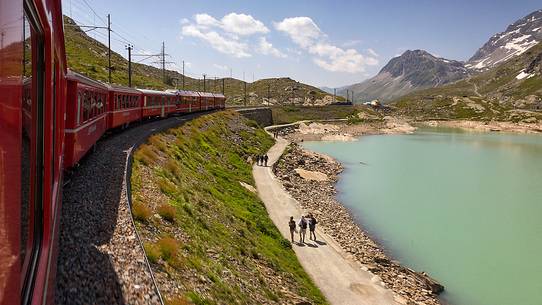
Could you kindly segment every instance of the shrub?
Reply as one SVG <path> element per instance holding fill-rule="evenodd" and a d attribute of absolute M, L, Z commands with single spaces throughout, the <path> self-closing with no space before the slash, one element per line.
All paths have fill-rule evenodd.
<path fill-rule="evenodd" d="M 162 141 L 161 136 L 157 135 L 152 135 L 148 140 L 149 143 L 153 146 L 164 152 L 167 150 L 167 145 Z"/>
<path fill-rule="evenodd" d="M 157 183 L 160 189 L 164 194 L 168 195 L 172 195 L 176 192 L 176 188 L 175 185 L 166 179 L 162 178 L 157 181 Z"/>
<path fill-rule="evenodd" d="M 140 146 L 140 147 L 135 153 L 134 155 L 135 159 L 142 162 L 146 165 L 150 165 L 154 163 L 158 158 L 157 154 L 153 151 L 152 146 L 151 146 L 147 144 L 144 144 Z"/>
<path fill-rule="evenodd" d="M 175 161 L 171 159 L 166 163 L 165 167 L 170 173 L 176 177 L 180 177 L 181 175 L 181 170 L 176 161 Z"/>
<path fill-rule="evenodd" d="M 158 247 L 160 248 L 161 256 L 166 261 L 172 258 L 177 254 L 178 248 L 178 243 L 174 238 L 168 237 L 162 237 L 158 242 Z"/>
<path fill-rule="evenodd" d="M 149 207 L 148 207 L 141 203 L 137 202 L 135 202 L 132 206 L 132 211 L 134 219 L 138 221 L 144 222 L 148 222 L 149 218 L 150 218 L 152 213 Z"/>
<path fill-rule="evenodd" d="M 174 223 L 176 218 L 176 209 L 172 206 L 168 204 L 162 204 L 157 208 L 158 213 L 163 219 L 172 223 Z"/>
<path fill-rule="evenodd" d="M 144 243 L 144 249 L 149 262 L 154 263 L 156 263 L 158 260 L 160 256 L 160 253 L 156 246 L 156 245 L 149 243 L 145 242 L 147 243 Z"/>
<path fill-rule="evenodd" d="M 171 297 L 166 297 L 165 302 L 166 305 L 189 305 L 193 304 L 193 303 L 183 296 L 175 296 Z"/>

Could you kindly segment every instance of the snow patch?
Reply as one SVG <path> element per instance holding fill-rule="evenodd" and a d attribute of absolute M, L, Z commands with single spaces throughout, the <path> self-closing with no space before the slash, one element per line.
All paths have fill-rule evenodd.
<path fill-rule="evenodd" d="M 539 27 L 534 29 L 533 28 L 532 32 L 535 32 L 541 29 L 542 29 L 542 27 Z"/>
<path fill-rule="evenodd" d="M 524 35 L 513 39 L 504 46 L 504 48 L 510 50 L 514 50 L 515 55 L 519 55 L 523 53 L 533 46 L 537 44 L 537 40 L 532 40 L 528 41 L 527 39 L 531 38 L 533 36 L 529 35 Z"/>
<path fill-rule="evenodd" d="M 477 63 L 477 64 L 473 66 L 474 68 L 478 69 L 482 69 L 486 67 L 486 66 L 485 62 L 491 58 L 487 57 L 485 58 Z"/>
<path fill-rule="evenodd" d="M 517 75 L 516 78 L 517 79 L 519 80 L 532 77 L 533 76 L 535 75 L 533 74 L 526 73 L 523 71 Z"/>

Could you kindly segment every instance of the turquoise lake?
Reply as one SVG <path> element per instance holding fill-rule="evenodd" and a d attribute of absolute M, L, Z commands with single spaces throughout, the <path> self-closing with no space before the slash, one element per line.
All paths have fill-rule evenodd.
<path fill-rule="evenodd" d="M 345 168 L 338 183 L 338 198 L 351 212 L 359 223 L 385 248 L 387 253 L 405 265 L 419 271 L 425 271 L 445 286 L 446 290 L 441 296 L 443 302 L 455 305 L 542 305 L 542 136 L 498 133 L 472 133 L 448 129 L 422 129 L 411 135 L 390 135 L 364 136 L 355 142 L 304 142 L 304 148 L 329 155 L 340 161 Z"/>

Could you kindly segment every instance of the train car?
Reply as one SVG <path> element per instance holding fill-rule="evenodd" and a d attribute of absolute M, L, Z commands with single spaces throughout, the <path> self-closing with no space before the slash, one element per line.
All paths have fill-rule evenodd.
<path fill-rule="evenodd" d="M 142 116 L 141 102 L 142 98 L 141 92 L 132 88 L 116 86 L 109 86 L 108 101 L 108 117 L 107 124 L 109 130 L 120 126 L 123 127 L 127 126 L 129 123 L 141 120 Z"/>
<path fill-rule="evenodd" d="M 178 106 L 178 111 L 183 112 L 189 112 L 187 113 L 200 111 L 200 97 L 198 93 L 193 91 L 188 91 L 180 90 L 176 93 L 178 94 L 181 107 L 179 108 Z"/>
<path fill-rule="evenodd" d="M 168 116 L 168 114 L 176 112 L 176 95 L 172 93 L 161 91 L 142 89 L 137 89 L 142 95 L 142 118 L 164 117 Z"/>
<path fill-rule="evenodd" d="M 66 103 L 66 126 L 65 133 L 66 137 L 65 156 L 65 167 L 69 168 L 77 164 L 82 157 L 93 147 L 98 140 L 107 130 L 107 121 L 108 87 L 100 82 L 91 79 L 72 71 L 68 71 L 67 77 L 68 89 L 68 93 Z"/>
<path fill-rule="evenodd" d="M 224 109 L 225 107 L 225 101 L 226 99 L 224 95 L 219 93 L 215 93 L 214 96 L 215 109 Z"/>
<path fill-rule="evenodd" d="M 212 93 L 206 92 L 198 92 L 198 93 L 200 96 L 201 110 L 204 111 L 212 109 L 214 102 L 214 97 Z"/>
<path fill-rule="evenodd" d="M 66 63 L 60 1 L 44 0 L 0 0 L 0 30 L 2 41 L 0 48 L 0 255 L 0 304 L 52 304 L 54 295 L 57 246 L 63 172 L 62 153 L 64 138 L 64 118 L 66 91 Z"/>

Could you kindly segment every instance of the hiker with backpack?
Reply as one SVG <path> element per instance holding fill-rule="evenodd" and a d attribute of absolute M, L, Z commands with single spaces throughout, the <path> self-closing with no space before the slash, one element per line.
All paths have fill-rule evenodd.
<path fill-rule="evenodd" d="M 309 214 L 309 239 L 316 241 L 315 229 L 316 227 L 317 221 L 315 217 L 311 214 Z"/>
<path fill-rule="evenodd" d="M 304 216 L 301 216 L 301 218 L 299 222 L 300 232 L 299 231 L 300 237 L 300 243 L 304 243 L 305 241 L 306 230 L 308 225 L 307 220 Z"/>
<path fill-rule="evenodd" d="M 291 216 L 289 222 L 289 226 L 291 238 L 291 242 L 294 243 L 294 234 L 296 231 L 296 223 L 293 217 L 294 216 Z"/>
<path fill-rule="evenodd" d="M 267 168 L 268 159 L 269 159 L 266 153 L 263 157 L 264 163 L 265 161 L 265 165 Z"/>

